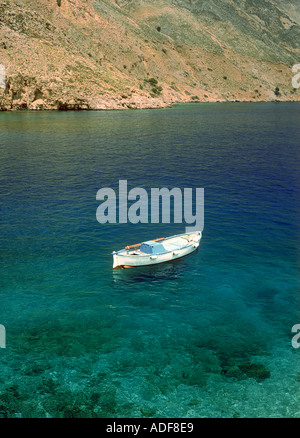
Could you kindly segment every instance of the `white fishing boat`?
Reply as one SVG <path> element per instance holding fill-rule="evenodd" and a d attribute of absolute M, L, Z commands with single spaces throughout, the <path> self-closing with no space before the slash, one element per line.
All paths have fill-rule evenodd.
<path fill-rule="evenodd" d="M 199 231 L 194 233 L 176 235 L 165 238 L 160 238 L 143 242 L 138 244 L 127 246 L 123 249 L 113 252 L 113 269 L 138 267 L 139 266 L 145 266 L 167 262 L 180 258 L 189 254 L 196 250 L 199 246 L 200 240 L 203 234 Z"/>

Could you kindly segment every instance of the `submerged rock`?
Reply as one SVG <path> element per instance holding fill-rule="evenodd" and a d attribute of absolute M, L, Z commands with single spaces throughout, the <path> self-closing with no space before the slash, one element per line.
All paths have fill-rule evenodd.
<path fill-rule="evenodd" d="M 270 377 L 270 371 L 262 364 L 256 363 L 246 362 L 239 365 L 238 366 L 242 373 L 246 375 L 250 378 L 254 378 L 258 381 L 264 380 Z"/>

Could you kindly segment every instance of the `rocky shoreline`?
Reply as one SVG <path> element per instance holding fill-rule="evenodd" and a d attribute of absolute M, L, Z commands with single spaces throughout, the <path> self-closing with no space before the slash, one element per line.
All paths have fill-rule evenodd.
<path fill-rule="evenodd" d="M 89 106 L 89 104 L 84 102 L 79 102 L 75 100 L 70 102 L 59 104 L 58 106 L 52 105 L 49 106 L 40 101 L 33 102 L 33 105 L 28 107 L 22 105 L 11 108 L 6 108 L 0 107 L 0 112 L 22 112 L 26 111 L 37 112 L 44 111 L 42 112 L 51 111 L 115 111 L 134 110 L 157 109 L 171 108 L 177 105 L 185 104 L 214 103 L 266 103 L 270 102 L 277 103 L 298 103 L 300 100 L 281 100 L 277 99 L 273 100 L 244 100 L 236 99 L 232 100 L 188 101 L 164 102 L 158 102 L 155 104 L 147 102 L 144 102 L 138 105 L 131 102 L 116 102 L 110 105 L 108 102 L 104 102 L 98 106 Z"/>
<path fill-rule="evenodd" d="M 253 99 L 233 98 L 235 99 L 219 98 L 189 99 L 190 98 L 178 99 L 148 98 L 144 96 L 134 95 L 129 97 L 125 96 L 120 97 L 116 96 L 103 95 L 96 98 L 72 97 L 68 99 L 60 99 L 59 97 L 50 101 L 41 97 L 30 101 L 28 94 L 24 94 L 18 98 L 14 99 L 18 93 L 10 93 L 6 90 L 0 90 L 0 111 L 22 111 L 26 110 L 33 111 L 87 111 L 110 110 L 124 110 L 159 109 L 171 107 L 179 104 L 198 103 L 241 103 L 294 102 L 300 102 L 300 96 L 294 99 L 284 97 L 265 99 Z"/>

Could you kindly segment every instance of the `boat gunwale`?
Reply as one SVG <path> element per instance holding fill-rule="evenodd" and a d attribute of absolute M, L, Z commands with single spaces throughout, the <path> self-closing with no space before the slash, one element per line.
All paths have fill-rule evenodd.
<path fill-rule="evenodd" d="M 116 255 L 124 257 L 147 257 L 153 256 L 153 254 L 148 254 L 144 253 L 140 254 L 132 254 L 126 253 L 122 254 L 122 252 L 129 251 L 124 248 L 111 254 Z M 187 244 L 182 247 L 178 249 L 168 250 L 159 253 L 154 255 L 161 255 L 162 255 L 176 251 L 180 251 L 195 244 L 194 240 L 191 242 L 187 241 Z M 177 237 L 182 237 L 187 235 L 198 234 L 201 240 L 202 235 L 201 231 L 197 231 L 194 233 L 183 233 L 176 235 L 170 236 L 164 239 L 164 241 Z"/>

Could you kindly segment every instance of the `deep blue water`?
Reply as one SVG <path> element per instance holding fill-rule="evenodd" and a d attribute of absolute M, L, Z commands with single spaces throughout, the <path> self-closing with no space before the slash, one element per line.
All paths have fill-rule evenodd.
<path fill-rule="evenodd" d="M 299 301 L 300 129 L 300 104 L 221 104 L 183 105 L 161 110 L 81 112 L 4 113 L 0 114 L 1 213 L 0 323 L 6 328 L 6 348 L 0 349 L 0 417 L 300 417 L 299 364 L 300 350 L 291 347 L 292 325 L 300 323 Z M 205 188 L 205 225 L 199 251 L 174 263 L 136 269 L 113 271 L 111 252 L 132 243 L 183 232 L 186 224 L 99 224 L 96 219 L 96 192 L 103 187 L 110 187 L 118 191 L 119 180 L 128 180 L 128 188 L 143 187 L 149 192 L 152 187 Z"/>

